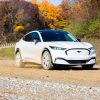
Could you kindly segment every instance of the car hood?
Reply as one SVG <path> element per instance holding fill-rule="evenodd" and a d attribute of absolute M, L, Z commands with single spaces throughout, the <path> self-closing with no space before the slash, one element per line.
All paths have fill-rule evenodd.
<path fill-rule="evenodd" d="M 51 46 L 60 47 L 69 49 L 74 48 L 88 48 L 86 49 L 93 47 L 90 43 L 82 42 L 46 42 L 46 44 L 44 45 Z"/>

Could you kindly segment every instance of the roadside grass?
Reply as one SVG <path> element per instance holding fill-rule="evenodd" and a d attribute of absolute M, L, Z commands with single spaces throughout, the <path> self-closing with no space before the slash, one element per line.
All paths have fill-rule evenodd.
<path fill-rule="evenodd" d="M 1 48 L 0 51 L 0 58 L 7 58 L 14 59 L 14 47 L 10 47 L 12 48 Z"/>
<path fill-rule="evenodd" d="M 90 38 L 89 39 L 85 38 L 83 39 L 82 40 L 82 41 L 91 43 L 95 48 L 96 50 L 97 60 L 96 60 L 98 65 L 99 63 L 100 65 L 100 39 L 96 39 Z"/>

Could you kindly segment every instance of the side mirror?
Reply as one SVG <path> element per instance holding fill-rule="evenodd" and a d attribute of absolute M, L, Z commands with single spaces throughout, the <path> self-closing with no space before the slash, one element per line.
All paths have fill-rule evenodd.
<path fill-rule="evenodd" d="M 40 42 L 40 40 L 36 38 L 34 38 L 35 45 L 36 44 L 39 42 Z"/>
<path fill-rule="evenodd" d="M 81 39 L 76 39 L 80 42 L 81 42 Z"/>

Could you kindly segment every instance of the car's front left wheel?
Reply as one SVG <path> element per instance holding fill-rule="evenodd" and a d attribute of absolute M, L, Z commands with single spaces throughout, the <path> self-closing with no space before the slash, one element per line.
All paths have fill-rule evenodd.
<path fill-rule="evenodd" d="M 20 68 L 24 67 L 24 64 L 22 60 L 20 52 L 17 52 L 16 55 L 16 59 L 15 57 L 16 61 L 16 67 Z"/>
<path fill-rule="evenodd" d="M 42 56 L 42 65 L 45 70 L 50 70 L 54 68 L 54 65 L 53 65 L 51 56 L 49 52 L 48 51 L 44 51 L 43 55 Z"/>

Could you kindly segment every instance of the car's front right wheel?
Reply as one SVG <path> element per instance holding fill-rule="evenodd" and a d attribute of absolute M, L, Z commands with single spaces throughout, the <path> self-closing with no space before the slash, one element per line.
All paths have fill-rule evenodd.
<path fill-rule="evenodd" d="M 43 68 L 46 70 L 50 70 L 54 68 L 54 65 L 53 65 L 51 56 L 49 52 L 48 51 L 44 51 L 43 55 L 42 56 L 42 62 L 41 60 Z"/>

